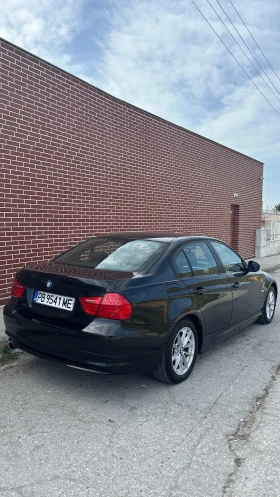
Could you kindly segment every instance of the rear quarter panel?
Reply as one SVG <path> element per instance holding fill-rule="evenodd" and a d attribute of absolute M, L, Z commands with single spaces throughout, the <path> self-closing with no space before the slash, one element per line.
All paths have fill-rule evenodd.
<path fill-rule="evenodd" d="M 154 282 L 152 277 L 147 277 L 139 278 L 135 281 L 131 280 L 119 285 L 117 290 L 125 296 L 133 305 L 131 320 L 135 323 L 139 325 L 151 326 L 161 324 L 168 325 L 171 329 L 171 325 L 176 323 L 191 313 L 198 314 L 201 320 L 202 318 L 200 310 L 195 301 L 192 297 L 190 291 L 186 291 L 182 281 L 174 280 L 174 274 L 173 278 L 166 281 L 158 281 Z M 171 294 L 168 293 L 170 285 L 179 290 Z"/>

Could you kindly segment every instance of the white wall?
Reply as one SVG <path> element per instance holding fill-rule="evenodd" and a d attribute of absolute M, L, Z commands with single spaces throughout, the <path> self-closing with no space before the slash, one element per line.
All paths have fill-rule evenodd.
<path fill-rule="evenodd" d="M 280 254 L 280 237 L 276 239 L 272 240 L 268 240 L 268 230 L 263 228 L 261 229 L 257 229 L 256 232 L 256 257 L 266 257 L 268 256 Z"/>

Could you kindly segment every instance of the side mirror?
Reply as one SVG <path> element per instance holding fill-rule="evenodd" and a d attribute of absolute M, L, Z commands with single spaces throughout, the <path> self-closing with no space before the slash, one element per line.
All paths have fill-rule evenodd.
<path fill-rule="evenodd" d="M 249 261 L 248 264 L 248 272 L 258 272 L 260 270 L 260 266 L 259 263 L 258 263 L 254 261 Z"/>

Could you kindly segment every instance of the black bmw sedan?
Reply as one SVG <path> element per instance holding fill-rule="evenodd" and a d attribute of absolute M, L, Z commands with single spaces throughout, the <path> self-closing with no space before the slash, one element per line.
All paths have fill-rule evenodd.
<path fill-rule="evenodd" d="M 259 265 L 252 261 L 247 264 L 236 252 L 222 241 L 207 237 L 187 236 L 153 233 L 125 233 L 98 236 L 76 246 L 60 255 L 50 262 L 38 264 L 24 268 L 18 272 L 13 283 L 11 299 L 4 309 L 4 321 L 11 345 L 43 358 L 62 361 L 68 366 L 103 373 L 115 373 L 152 372 L 157 379 L 171 383 L 178 383 L 186 379 L 192 371 L 197 355 L 221 336 L 242 329 L 257 320 L 266 325 L 273 320 L 277 296 L 277 284 L 270 275 L 260 271 Z"/>

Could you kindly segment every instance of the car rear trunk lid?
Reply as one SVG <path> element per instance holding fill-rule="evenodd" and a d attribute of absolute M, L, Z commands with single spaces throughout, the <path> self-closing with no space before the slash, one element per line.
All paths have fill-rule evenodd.
<path fill-rule="evenodd" d="M 87 297 L 91 296 L 102 297 L 106 291 L 106 289 L 113 280 L 122 279 L 126 279 L 134 275 L 130 273 L 97 270 L 89 268 L 63 265 L 50 262 L 27 267 L 17 274 L 17 278 L 22 284 L 26 286 L 26 293 L 25 297 L 17 302 L 17 309 L 25 318 L 35 320 L 53 326 L 75 330 L 82 329 L 90 323 L 94 318 L 83 311 L 80 301 L 80 297 Z M 64 308 L 60 308 L 40 302 L 40 303 L 34 301 L 39 292 L 44 293 L 45 297 L 44 302 L 50 302 L 54 299 L 50 295 L 59 297 L 70 300 L 75 305 L 69 305 L 70 309 Z M 56 303 L 63 301 L 56 298 Z"/>

